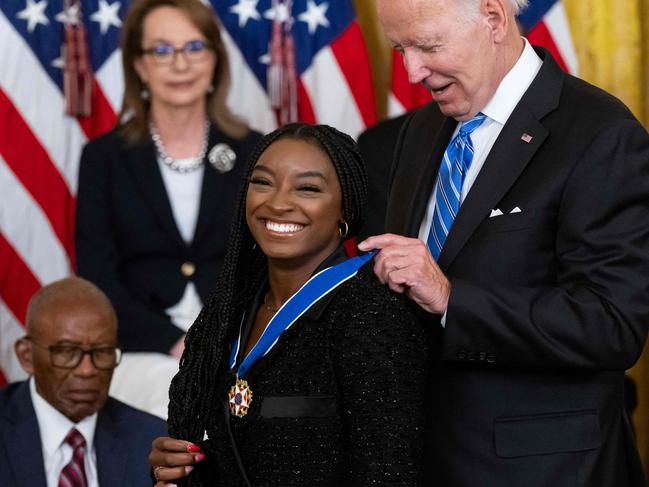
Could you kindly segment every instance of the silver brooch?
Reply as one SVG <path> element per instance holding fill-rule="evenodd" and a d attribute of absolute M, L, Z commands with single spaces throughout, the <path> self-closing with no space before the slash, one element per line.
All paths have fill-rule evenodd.
<path fill-rule="evenodd" d="M 234 166 L 236 161 L 236 154 L 228 144 L 221 143 L 214 146 L 209 152 L 207 157 L 210 163 L 215 169 L 221 173 L 229 172 Z"/>

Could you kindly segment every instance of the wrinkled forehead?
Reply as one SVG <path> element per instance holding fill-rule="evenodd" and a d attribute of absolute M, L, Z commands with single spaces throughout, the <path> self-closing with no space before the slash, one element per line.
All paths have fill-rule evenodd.
<path fill-rule="evenodd" d="M 465 11 L 467 2 L 463 0 L 376 0 L 377 12 L 385 34 L 392 43 L 403 45 L 414 45 L 435 40 L 439 40 L 466 22 L 467 15 Z"/>
<path fill-rule="evenodd" d="M 87 297 L 60 297 L 59 299 L 53 300 L 39 310 L 28 322 L 28 333 L 53 343 L 61 341 L 82 342 L 106 342 L 115 341 L 117 336 L 117 322 L 112 309 L 100 301 Z"/>

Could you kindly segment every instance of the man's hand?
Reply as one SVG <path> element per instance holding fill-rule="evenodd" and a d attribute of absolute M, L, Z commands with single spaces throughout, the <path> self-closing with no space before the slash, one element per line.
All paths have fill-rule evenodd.
<path fill-rule="evenodd" d="M 366 251 L 374 249 L 380 250 L 375 259 L 374 272 L 382 283 L 387 284 L 391 290 L 407 296 L 428 312 L 438 314 L 444 314 L 447 308 L 450 294 L 451 284 L 432 257 L 428 248 L 421 240 L 390 234 L 384 234 L 366 239 L 358 245 L 359 250 Z"/>

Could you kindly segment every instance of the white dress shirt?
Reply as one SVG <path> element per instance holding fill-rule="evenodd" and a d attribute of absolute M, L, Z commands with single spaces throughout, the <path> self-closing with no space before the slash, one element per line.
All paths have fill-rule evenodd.
<path fill-rule="evenodd" d="M 474 156 L 470 167 L 465 176 L 460 197 L 460 205 L 464 200 L 474 183 L 501 131 L 510 116 L 538 73 L 542 65 L 542 61 L 527 40 L 523 38 L 525 45 L 522 53 L 517 62 L 502 80 L 492 98 L 481 111 L 486 117 L 482 124 L 472 132 L 471 137 L 474 148 Z M 436 199 L 436 185 L 435 185 L 419 230 L 418 238 L 426 244 L 431 227 Z M 446 323 L 446 312 L 440 321 L 443 327 Z M 460 127 L 459 123 L 452 137 L 456 136 Z"/>
<path fill-rule="evenodd" d="M 74 423 L 51 405 L 37 392 L 34 378 L 30 377 L 29 382 L 30 393 L 38 424 L 41 438 L 42 453 L 46 478 L 48 487 L 58 487 L 61 472 L 72 459 L 73 449 L 64 440 L 72 428 L 76 428 L 82 435 L 86 442 L 86 451 L 84 455 L 84 464 L 88 487 L 98 487 L 96 452 L 93 443 L 97 419 L 97 413 L 83 419 L 78 423 Z"/>
<path fill-rule="evenodd" d="M 542 61 L 527 40 L 523 38 L 525 45 L 523 52 L 516 63 L 503 79 L 492 98 L 481 111 L 486 117 L 483 123 L 472 132 L 471 137 L 474 148 L 474 155 L 472 163 L 465 177 L 461 192 L 460 203 L 463 202 L 475 181 L 488 155 L 506 122 L 540 70 Z M 426 243 L 432 222 L 432 217 L 435 210 L 435 190 L 429 200 L 425 215 L 420 226 L 419 239 Z M 460 125 L 459 123 L 452 137 L 458 133 Z"/>
<path fill-rule="evenodd" d="M 183 173 L 173 170 L 158 156 L 158 163 L 177 227 L 184 241 L 189 244 L 194 238 L 199 213 L 202 184 L 205 167 L 203 165 L 197 169 L 189 172 Z M 165 310 L 174 325 L 186 332 L 197 317 L 202 307 L 202 302 L 193 282 L 189 282 L 185 288 L 183 295 L 179 302 Z M 175 160 L 180 165 L 193 163 L 193 158 Z"/>

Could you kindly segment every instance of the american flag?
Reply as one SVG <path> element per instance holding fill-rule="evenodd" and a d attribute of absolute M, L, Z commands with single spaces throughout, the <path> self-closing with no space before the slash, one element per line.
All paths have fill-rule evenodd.
<path fill-rule="evenodd" d="M 518 19 L 531 44 L 545 47 L 565 71 L 574 75 L 578 75 L 578 62 L 573 43 L 568 22 L 563 3 L 556 0 L 531 0 L 528 7 L 522 12 Z"/>
<path fill-rule="evenodd" d="M 518 18 L 525 34 L 531 44 L 544 47 L 549 50 L 560 65 L 565 71 L 574 75 L 578 75 L 578 63 L 563 3 L 559 0 L 530 0 L 528 7 L 522 11 Z M 392 89 L 389 96 L 388 109 L 389 116 L 396 116 L 411 110 L 430 101 L 430 94 L 420 85 L 413 85 L 408 83 L 408 77 L 399 54 L 395 50 L 392 57 Z"/>
<path fill-rule="evenodd" d="M 0 0 L 0 241 L 0 382 L 25 378 L 13 354 L 13 344 L 22 334 L 28 300 L 42 285 L 70 274 L 74 268 L 74 212 L 79 155 L 84 142 L 111 129 L 120 106 L 123 87 L 119 41 L 119 30 L 128 7 L 128 1 L 104 0 L 81 0 L 79 9 L 62 0 Z M 229 105 L 253 127 L 264 132 L 277 127 L 277 117 L 268 95 L 269 44 L 275 21 L 289 27 L 295 47 L 297 109 L 301 120 L 331 124 L 355 136 L 377 120 L 368 56 L 351 0 L 212 0 L 222 23 L 224 40 L 229 49 L 233 79 Z M 93 76 L 92 114 L 88 117 L 65 116 L 62 49 L 65 24 L 80 20 L 86 28 Z"/>

